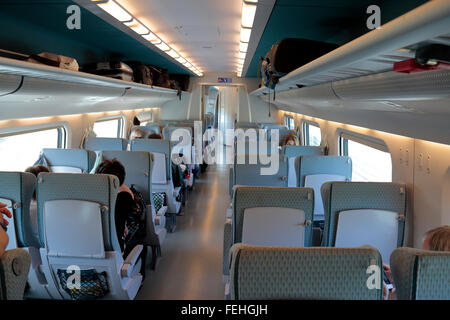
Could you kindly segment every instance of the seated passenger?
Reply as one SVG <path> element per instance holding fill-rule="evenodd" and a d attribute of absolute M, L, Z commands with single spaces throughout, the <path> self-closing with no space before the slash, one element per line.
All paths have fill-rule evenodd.
<path fill-rule="evenodd" d="M 97 174 L 108 174 L 116 176 L 119 180 L 120 187 L 119 188 L 116 200 L 115 213 L 115 223 L 117 236 L 124 258 L 128 255 L 137 244 L 144 244 L 144 248 L 140 256 L 142 260 L 141 275 L 145 278 L 145 261 L 147 250 L 147 248 L 144 242 L 144 237 L 139 235 L 135 237 L 130 237 L 127 225 L 130 225 L 137 206 L 138 204 L 135 202 L 134 195 L 130 188 L 124 184 L 126 174 L 124 166 L 120 162 L 115 159 L 111 160 L 105 160 L 100 163 L 95 172 Z"/>
<path fill-rule="evenodd" d="M 450 251 L 450 226 L 446 225 L 447 226 L 441 226 L 426 232 L 424 241 L 423 246 L 423 250 L 440 251 Z M 391 271 L 389 267 L 383 264 L 383 269 L 385 270 L 386 274 L 393 285 L 394 285 L 392 278 Z M 384 289 L 383 292 L 384 295 Z"/>
<path fill-rule="evenodd" d="M 36 239 L 40 238 L 39 237 L 38 235 L 37 216 L 37 208 L 36 195 L 36 191 L 34 191 L 31 202 L 30 203 L 30 216 L 33 234 Z M 50 171 L 46 166 L 39 164 L 26 168 L 25 172 L 31 173 L 36 177 L 42 172 L 50 172 Z"/>
<path fill-rule="evenodd" d="M 281 146 L 287 146 L 285 145 L 294 146 L 298 146 L 300 145 L 298 137 L 294 134 L 288 134 L 290 135 L 286 136 L 282 142 Z"/>
<path fill-rule="evenodd" d="M 12 217 L 12 215 L 10 211 L 6 208 L 6 204 L 0 202 L 0 226 L 1 224 L 0 233 L 0 258 L 4 253 L 9 242 L 9 238 L 6 232 L 7 230 L 8 221 L 3 218 L 3 214 L 10 218 Z"/>
<path fill-rule="evenodd" d="M 162 139 L 162 136 L 156 133 L 151 133 L 148 137 L 148 139 Z"/>
<path fill-rule="evenodd" d="M 130 140 L 135 139 L 144 139 L 146 136 L 146 132 L 143 130 L 139 128 L 134 127 L 131 131 L 130 136 Z"/>
<path fill-rule="evenodd" d="M 426 235 L 423 246 L 423 250 L 442 251 L 450 251 L 450 225 L 442 226 L 431 230 L 426 233 Z"/>

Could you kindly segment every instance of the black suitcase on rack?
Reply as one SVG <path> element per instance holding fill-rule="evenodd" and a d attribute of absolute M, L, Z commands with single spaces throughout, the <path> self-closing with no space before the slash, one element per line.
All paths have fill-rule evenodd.
<path fill-rule="evenodd" d="M 135 61 L 126 61 L 127 66 L 128 65 L 132 68 L 133 72 L 133 76 L 134 82 L 148 85 L 152 86 L 153 84 L 153 72 L 151 68 L 141 62 Z"/>
<path fill-rule="evenodd" d="M 266 87 L 270 87 L 274 88 L 279 79 L 280 78 L 290 72 L 334 50 L 339 47 L 338 45 L 324 42 L 297 38 L 286 38 L 273 45 L 264 58 L 261 58 L 260 70 L 263 83 Z"/>
<path fill-rule="evenodd" d="M 184 91 L 188 91 L 189 87 L 190 76 L 189 75 L 181 74 L 170 74 L 170 80 L 172 81 L 176 81 L 178 84 L 180 88 L 180 90 Z"/>
<path fill-rule="evenodd" d="M 168 69 L 161 68 L 154 66 L 149 66 L 153 73 L 153 85 L 156 86 L 165 88 L 169 88 L 171 87 L 169 73 L 168 74 Z"/>
<path fill-rule="evenodd" d="M 111 61 L 107 62 L 103 62 L 91 64 L 84 66 L 83 71 L 89 73 L 113 78 L 128 81 L 133 81 L 133 69 L 125 63 L 118 61 Z"/>

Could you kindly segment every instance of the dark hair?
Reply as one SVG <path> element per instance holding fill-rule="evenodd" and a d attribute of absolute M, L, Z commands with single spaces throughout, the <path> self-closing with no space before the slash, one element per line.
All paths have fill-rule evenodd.
<path fill-rule="evenodd" d="M 124 166 L 117 160 L 115 158 L 111 160 L 103 160 L 96 169 L 95 172 L 97 174 L 108 174 L 115 175 L 119 180 L 121 186 L 124 182 L 126 174 Z"/>
<path fill-rule="evenodd" d="M 26 172 L 30 173 L 37 177 L 39 173 L 44 172 L 50 172 L 50 171 L 46 166 L 39 164 L 27 168 L 25 171 Z M 36 198 L 36 191 L 34 191 L 33 196 L 32 196 L 35 201 Z"/>
<path fill-rule="evenodd" d="M 39 164 L 37 165 L 36 165 L 29 167 L 24 171 L 30 173 L 31 173 L 37 177 L 39 173 L 44 172 L 50 172 L 50 171 L 46 166 Z"/>
<path fill-rule="evenodd" d="M 162 139 L 161 135 L 160 135 L 156 133 L 151 133 L 148 137 L 148 139 Z"/>
<path fill-rule="evenodd" d="M 140 122 L 138 118 L 137 117 L 136 115 L 133 119 L 133 125 L 135 125 L 139 126 L 140 124 Z"/>

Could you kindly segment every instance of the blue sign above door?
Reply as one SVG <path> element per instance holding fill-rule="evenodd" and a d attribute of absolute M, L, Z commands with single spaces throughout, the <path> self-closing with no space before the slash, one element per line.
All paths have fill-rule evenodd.
<path fill-rule="evenodd" d="M 232 83 L 232 78 L 230 78 L 218 77 L 218 83 Z"/>

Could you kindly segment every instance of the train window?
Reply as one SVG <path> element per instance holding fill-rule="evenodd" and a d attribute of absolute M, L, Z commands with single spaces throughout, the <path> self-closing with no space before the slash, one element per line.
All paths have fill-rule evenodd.
<path fill-rule="evenodd" d="M 303 144 L 306 146 L 320 146 L 321 142 L 321 130 L 317 123 L 307 121 L 303 121 Z"/>
<path fill-rule="evenodd" d="M 95 121 L 93 129 L 97 137 L 114 138 L 118 138 L 122 137 L 123 127 L 123 117 L 116 117 L 114 118 L 100 118 Z"/>
<path fill-rule="evenodd" d="M 289 115 L 285 115 L 284 118 L 285 126 L 290 130 L 295 130 L 295 121 L 293 117 Z"/>
<path fill-rule="evenodd" d="M 352 160 L 352 181 L 388 182 L 392 182 L 392 162 L 390 153 L 385 143 L 380 140 L 353 134 L 342 133 L 340 136 L 340 155 L 350 156 Z"/>
<path fill-rule="evenodd" d="M 66 148 L 66 128 L 62 127 L 58 127 L 36 130 L 30 130 L 4 134 L 0 134 L 0 153 L 2 156 L 0 163 L 0 171 L 23 171 L 28 167 L 33 165 L 38 160 L 41 150 L 45 148 Z"/>

